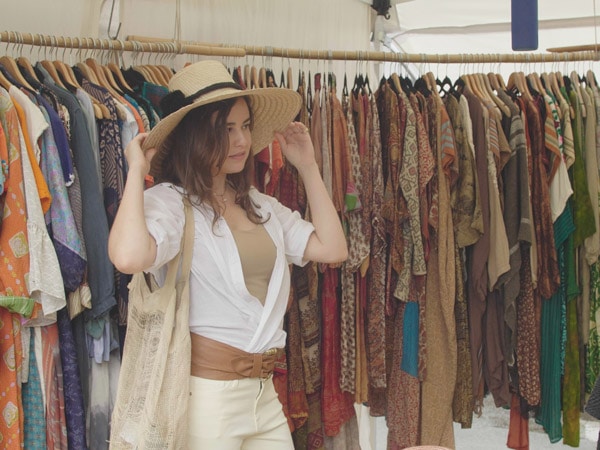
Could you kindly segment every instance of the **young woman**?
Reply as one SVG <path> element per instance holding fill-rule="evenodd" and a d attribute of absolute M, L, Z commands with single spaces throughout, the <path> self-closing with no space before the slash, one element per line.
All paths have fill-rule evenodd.
<path fill-rule="evenodd" d="M 220 61 L 203 61 L 184 68 L 172 78 L 164 105 L 169 114 L 147 135 L 142 133 L 132 141 L 125 151 L 129 169 L 123 198 L 109 236 L 109 254 L 116 268 L 125 273 L 150 272 L 160 281 L 167 264 L 179 251 L 184 227 L 183 197 L 187 197 L 194 208 L 195 235 L 190 283 L 190 329 L 192 338 L 188 446 L 194 449 L 254 449 L 269 450 L 294 449 L 290 432 L 271 379 L 274 361 L 285 345 L 286 336 L 282 326 L 289 294 L 290 278 L 288 263 L 302 265 L 309 261 L 336 263 L 347 258 L 347 245 L 339 219 L 319 173 L 310 137 L 304 124 L 292 122 L 300 107 L 301 97 L 291 90 L 275 88 L 240 90 Z M 286 160 L 296 168 L 305 186 L 312 222 L 306 221 L 271 197 L 260 193 L 250 185 L 253 178 L 253 154 L 268 145 L 274 138 L 278 140 Z M 149 172 L 155 179 L 154 186 L 144 191 L 144 179 Z"/>

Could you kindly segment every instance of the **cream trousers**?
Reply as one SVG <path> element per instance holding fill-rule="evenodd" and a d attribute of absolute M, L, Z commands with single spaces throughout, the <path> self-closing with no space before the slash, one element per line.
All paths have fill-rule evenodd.
<path fill-rule="evenodd" d="M 253 378 L 225 381 L 208 379 L 190 376 L 188 444 L 190 450 L 293 450 L 294 448 L 289 427 L 271 378 L 264 380 Z"/>

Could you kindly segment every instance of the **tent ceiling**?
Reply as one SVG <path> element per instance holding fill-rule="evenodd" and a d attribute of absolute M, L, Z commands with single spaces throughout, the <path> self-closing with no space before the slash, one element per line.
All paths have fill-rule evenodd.
<path fill-rule="evenodd" d="M 418 0 L 410 2 L 404 2 L 393 5 L 398 21 L 393 16 L 385 28 L 392 41 L 392 49 L 409 53 L 512 53 L 510 24 L 511 20 L 510 1 L 496 2 L 485 2 L 474 0 L 454 0 L 450 2 L 443 0 Z M 596 29 L 600 22 L 594 11 L 594 0 L 570 0 L 567 5 L 559 0 L 538 1 L 539 38 L 539 47 L 538 51 L 542 52 L 551 47 L 584 44 L 594 44 L 596 40 Z"/>

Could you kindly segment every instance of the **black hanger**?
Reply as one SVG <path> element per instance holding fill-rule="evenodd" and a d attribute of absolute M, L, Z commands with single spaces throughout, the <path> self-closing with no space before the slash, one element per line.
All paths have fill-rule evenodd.
<path fill-rule="evenodd" d="M 277 87 L 276 81 L 275 80 L 275 76 L 272 70 L 270 69 L 266 69 L 266 73 L 267 87 Z M 282 87 L 284 84 L 285 83 L 282 83 Z"/>
<path fill-rule="evenodd" d="M 416 93 L 416 90 L 412 82 L 409 78 L 405 77 L 400 77 L 401 86 L 404 92 L 408 94 L 412 93 Z"/>
<path fill-rule="evenodd" d="M 446 74 L 446 76 L 442 81 L 438 78 L 436 78 L 436 85 L 438 88 L 438 92 L 439 94 L 442 98 L 449 94 L 453 87 L 453 85 L 451 80 Z"/>
<path fill-rule="evenodd" d="M 530 81 L 528 77 L 525 77 L 526 85 L 527 83 L 527 88 L 532 95 L 533 96 L 539 96 L 540 94 L 538 90 L 535 87 Z"/>
<path fill-rule="evenodd" d="M 431 92 L 427 86 L 425 79 L 421 77 L 415 81 L 414 86 L 415 89 L 426 97 L 427 97 L 432 94 L 431 93 Z"/>
<path fill-rule="evenodd" d="M 566 93 L 570 93 L 573 89 L 572 83 L 569 77 L 567 76 L 563 76 L 563 79 L 566 91 L 568 92 Z"/>
<path fill-rule="evenodd" d="M 344 79 L 342 93 L 343 96 L 348 96 L 347 78 L 347 74 L 345 72 L 344 77 Z"/>
<path fill-rule="evenodd" d="M 335 74 L 334 74 L 330 72 L 328 74 L 328 85 L 330 89 L 330 90 L 335 91 L 336 89 L 337 84 Z"/>
<path fill-rule="evenodd" d="M 455 96 L 455 98 L 459 99 L 463 92 L 465 87 L 465 82 L 462 78 L 458 77 L 452 86 L 450 90 L 450 93 Z"/>
<path fill-rule="evenodd" d="M 372 95 L 372 91 L 370 85 L 368 74 L 365 76 L 364 85 L 367 89 L 367 91 L 369 95 Z"/>
<path fill-rule="evenodd" d="M 363 74 L 357 74 L 356 76 L 355 74 L 354 84 L 352 90 L 353 93 L 356 94 L 363 88 L 364 84 L 364 79 L 362 75 Z"/>

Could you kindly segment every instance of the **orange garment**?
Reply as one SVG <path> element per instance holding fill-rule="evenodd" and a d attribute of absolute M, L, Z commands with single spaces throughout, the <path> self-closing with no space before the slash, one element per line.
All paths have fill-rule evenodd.
<path fill-rule="evenodd" d="M 5 135 L 4 129 L 0 126 L 0 146 L 3 152 L 9 153 L 8 165 L 9 171 L 5 186 L 6 190 L 5 202 L 2 221 L 2 227 L 0 231 L 0 256 L 3 269 L 0 273 L 0 294 L 8 296 L 29 297 L 25 279 L 29 271 L 29 253 L 27 237 L 27 222 L 22 170 L 19 146 L 18 129 L 18 118 L 9 113 L 15 110 L 9 110 L 6 115 L 6 123 L 9 129 Z"/>
<path fill-rule="evenodd" d="M 18 115 L 5 91 L 0 93 L 0 144 L 4 149 L 2 153 L 8 153 L 9 172 L 6 182 L 6 196 L 0 233 L 0 260 L 3 268 L 0 272 L 0 295 L 15 296 L 29 298 L 25 280 L 29 270 L 29 251 L 27 237 L 27 222 L 22 172 Z M 0 441 L 5 449 L 21 449 L 24 439 L 22 431 L 24 418 L 22 412 L 20 374 L 23 356 L 22 349 L 20 316 L 0 307 L 0 349 L 0 409 L 3 413 L 3 420 L 0 420 Z"/>
<path fill-rule="evenodd" d="M 520 409 L 520 403 L 519 396 L 513 393 L 511 402 L 509 430 L 506 447 L 517 450 L 529 450 L 529 436 L 528 419 L 521 414 Z"/>
<path fill-rule="evenodd" d="M 14 102 L 14 106 L 17 112 L 27 151 L 32 167 L 37 188 L 42 208 L 44 215 L 49 210 L 51 203 L 51 195 L 47 184 L 33 150 L 33 146 L 30 140 L 27 125 L 26 116 L 21 106 L 16 102 Z"/>
<path fill-rule="evenodd" d="M 123 97 L 119 97 L 118 99 L 124 106 L 128 108 L 130 112 L 134 115 L 135 120 L 138 126 L 138 133 L 142 133 L 145 132 L 145 129 L 143 121 L 141 116 L 138 111 L 127 99 Z"/>

